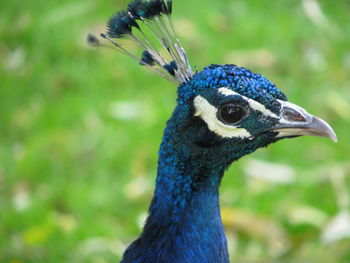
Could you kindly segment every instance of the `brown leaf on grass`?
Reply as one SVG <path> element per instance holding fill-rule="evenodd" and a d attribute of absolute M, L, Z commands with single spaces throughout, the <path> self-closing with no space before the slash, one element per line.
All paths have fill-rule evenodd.
<path fill-rule="evenodd" d="M 224 226 L 227 231 L 232 231 L 237 232 L 262 241 L 268 246 L 268 251 L 270 255 L 276 256 L 280 255 L 284 253 L 289 249 L 290 245 L 287 234 L 283 227 L 269 218 L 263 216 L 244 209 L 240 209 L 222 208 L 222 218 Z"/>

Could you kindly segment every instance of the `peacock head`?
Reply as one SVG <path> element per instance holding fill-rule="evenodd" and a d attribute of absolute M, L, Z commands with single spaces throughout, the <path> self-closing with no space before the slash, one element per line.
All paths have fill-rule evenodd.
<path fill-rule="evenodd" d="M 183 133 L 195 147 L 212 154 L 211 158 L 220 159 L 220 163 L 228 165 L 233 161 L 261 147 L 265 147 L 269 144 L 285 138 L 289 138 L 306 135 L 326 137 L 336 141 L 336 136 L 332 128 L 324 121 L 310 114 L 303 108 L 288 101 L 285 95 L 271 82 L 262 75 L 254 73 L 247 69 L 231 65 L 211 65 L 195 75 L 192 79 L 179 87 L 178 92 L 178 109 L 174 112 L 181 117 L 184 124 L 179 126 L 179 133 Z"/>
<path fill-rule="evenodd" d="M 120 11 L 108 21 L 106 33 L 101 34 L 102 39 L 107 40 L 107 44 L 101 43 L 97 37 L 90 34 L 87 41 L 94 46 L 107 46 L 115 49 L 138 61 L 140 65 L 145 66 L 172 82 L 179 84 L 178 93 L 178 104 L 172 117 L 168 124 L 169 129 L 177 135 L 190 151 L 198 157 L 205 157 L 209 160 L 216 159 L 215 163 L 222 163 L 226 165 L 246 154 L 281 139 L 305 135 L 327 137 L 336 141 L 336 135 L 330 126 L 324 121 L 308 113 L 302 108 L 288 101 L 285 95 L 271 82 L 261 75 L 253 73 L 249 70 L 233 65 L 212 65 L 199 72 L 193 72 L 186 54 L 180 43 L 171 21 L 172 5 L 172 0 L 133 0 L 124 11 Z M 140 47 L 140 51 L 123 45 L 123 39 L 131 40 Z"/>

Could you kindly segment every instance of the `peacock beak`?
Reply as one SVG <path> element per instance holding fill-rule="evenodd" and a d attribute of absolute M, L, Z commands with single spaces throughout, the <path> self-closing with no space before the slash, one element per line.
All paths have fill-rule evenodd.
<path fill-rule="evenodd" d="M 323 137 L 329 138 L 335 142 L 337 142 L 337 137 L 334 131 L 328 123 L 321 119 L 314 116 L 310 114 L 304 109 L 292 103 L 284 101 L 280 101 L 281 105 L 282 105 L 280 115 L 279 123 L 269 130 L 280 133 L 276 137 L 286 137 L 301 136 L 305 135 Z"/>

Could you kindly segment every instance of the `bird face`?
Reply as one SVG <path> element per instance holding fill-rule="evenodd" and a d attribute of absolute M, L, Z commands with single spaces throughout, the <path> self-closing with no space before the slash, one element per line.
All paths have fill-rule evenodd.
<path fill-rule="evenodd" d="M 195 110 L 195 116 L 201 117 L 210 130 L 217 136 L 224 138 L 234 138 L 244 140 L 253 140 L 263 134 L 269 133 L 273 135 L 274 140 L 279 139 L 304 135 L 309 135 L 327 137 L 336 140 L 335 134 L 330 126 L 324 121 L 310 114 L 305 110 L 297 105 L 289 102 L 277 99 L 275 100 L 277 105 L 276 109 L 272 111 L 263 104 L 255 100 L 245 96 L 235 91 L 229 87 L 222 87 L 218 89 L 206 91 L 195 97 L 193 103 Z"/>
<path fill-rule="evenodd" d="M 217 66 L 213 65 L 198 73 L 191 82 L 191 90 L 196 92 L 192 94 L 193 120 L 197 120 L 196 128 L 199 135 L 194 137 L 198 145 L 205 147 L 219 147 L 219 151 L 210 151 L 215 154 L 219 154 L 226 159 L 225 163 L 232 161 L 259 148 L 281 139 L 305 135 L 328 137 L 336 142 L 336 135 L 330 126 L 324 121 L 310 114 L 301 107 L 288 101 L 285 95 L 272 83 L 261 75 L 253 73 L 249 70 L 232 65 Z M 185 99 L 190 97 L 188 87 L 180 87 L 179 94 L 179 102 L 183 103 Z"/>

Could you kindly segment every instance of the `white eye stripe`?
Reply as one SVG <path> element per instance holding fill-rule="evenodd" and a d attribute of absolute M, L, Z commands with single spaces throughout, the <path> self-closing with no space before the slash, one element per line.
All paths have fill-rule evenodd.
<path fill-rule="evenodd" d="M 236 137 L 245 138 L 252 138 L 252 136 L 247 130 L 243 128 L 239 128 L 236 126 L 227 125 L 218 120 L 217 115 L 217 109 L 209 103 L 206 99 L 199 95 L 194 100 L 194 104 L 196 111 L 194 115 L 202 118 L 204 122 L 208 125 L 209 130 L 210 130 L 219 136 L 225 138 L 232 138 Z"/>
<path fill-rule="evenodd" d="M 264 115 L 269 116 L 275 118 L 280 118 L 276 114 L 267 109 L 264 105 L 258 102 L 240 94 L 228 88 L 223 87 L 218 89 L 219 93 L 226 96 L 238 95 L 244 99 L 250 106 L 253 110 L 256 110 L 262 112 Z"/>

